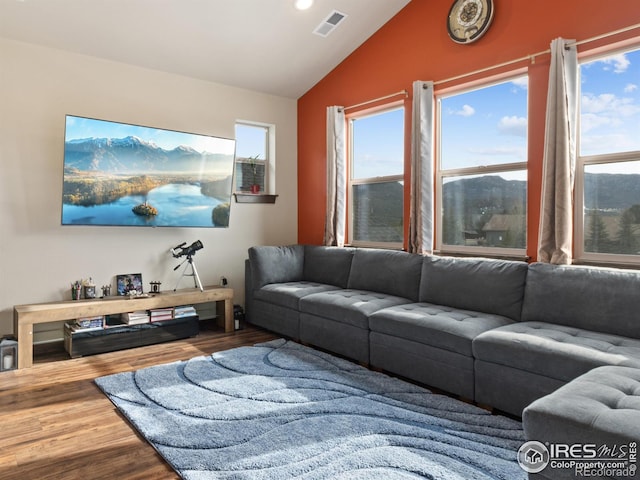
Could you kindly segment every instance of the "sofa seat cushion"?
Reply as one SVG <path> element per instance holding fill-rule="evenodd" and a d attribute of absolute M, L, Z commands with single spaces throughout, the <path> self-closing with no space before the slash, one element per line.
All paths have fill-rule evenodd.
<path fill-rule="evenodd" d="M 369 320 L 369 328 L 373 331 L 405 339 L 443 349 L 471 357 L 472 353 L 472 340 L 480 334 L 488 330 L 513 323 L 513 321 L 503 316 L 483 313 L 427 303 L 411 303 L 386 308 L 372 314 Z"/>
<path fill-rule="evenodd" d="M 254 293 L 255 298 L 266 302 L 296 310 L 299 310 L 299 299 L 307 295 L 339 289 L 338 287 L 314 282 L 301 281 L 278 283 L 265 285 Z"/>
<path fill-rule="evenodd" d="M 368 317 L 373 313 L 384 308 L 411 302 L 409 299 L 370 291 L 347 289 L 341 289 L 308 295 L 300 299 L 300 311 L 320 317 L 331 319 L 335 321 L 348 324 L 364 329 L 369 329 Z"/>
<path fill-rule="evenodd" d="M 522 322 L 488 331 L 475 338 L 473 342 L 473 353 L 475 358 L 487 362 L 498 364 L 564 381 L 569 381 L 596 367 L 607 365 L 631 366 L 640 367 L 640 340 L 609 334 L 590 331 L 571 327 L 540 322 Z"/>
<path fill-rule="evenodd" d="M 523 426 L 527 440 L 533 440 L 547 443 L 578 444 L 586 441 L 599 445 L 622 445 L 626 443 L 640 441 L 640 369 L 614 366 L 605 366 L 594 369 L 579 377 L 548 395 L 535 401 L 523 411 Z M 564 471 L 553 470 L 561 478 L 575 479 L 575 469 Z"/>

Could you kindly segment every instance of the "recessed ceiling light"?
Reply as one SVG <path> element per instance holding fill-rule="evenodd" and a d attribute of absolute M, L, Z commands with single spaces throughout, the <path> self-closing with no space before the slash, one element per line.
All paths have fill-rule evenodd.
<path fill-rule="evenodd" d="M 299 10 L 305 10 L 311 7 L 313 3 L 313 0 L 295 0 L 295 7 Z"/>

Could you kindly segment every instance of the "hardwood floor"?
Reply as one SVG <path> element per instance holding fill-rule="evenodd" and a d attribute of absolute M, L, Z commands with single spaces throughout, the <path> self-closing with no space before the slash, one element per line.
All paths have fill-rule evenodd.
<path fill-rule="evenodd" d="M 94 378 L 106 375 L 189 358 L 214 352 L 270 340 L 278 337 L 248 325 L 245 329 L 226 334 L 219 329 L 203 330 L 196 338 L 69 360 L 64 351 L 48 351 L 41 355 L 37 351 L 33 368 L 0 373 L 0 478 L 4 480 L 67 479 L 89 480 L 98 479 L 179 479 L 174 471 L 146 441 L 140 437 L 93 382 Z"/>

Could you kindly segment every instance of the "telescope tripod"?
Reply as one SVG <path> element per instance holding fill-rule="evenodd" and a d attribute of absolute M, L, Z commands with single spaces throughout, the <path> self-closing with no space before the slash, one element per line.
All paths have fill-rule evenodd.
<path fill-rule="evenodd" d="M 193 255 L 189 254 L 186 259 L 173 269 L 175 271 L 182 265 L 187 262 L 181 276 L 179 277 L 174 290 L 175 292 L 180 282 L 183 277 L 194 277 L 194 284 L 195 288 L 199 288 L 202 293 L 203 287 L 200 280 L 195 264 L 193 260 Z M 191 269 L 191 273 L 186 273 L 190 265 Z"/>

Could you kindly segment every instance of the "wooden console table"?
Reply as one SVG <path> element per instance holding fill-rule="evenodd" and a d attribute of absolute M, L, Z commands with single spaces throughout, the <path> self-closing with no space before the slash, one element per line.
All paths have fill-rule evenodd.
<path fill-rule="evenodd" d="M 14 306 L 14 332 L 17 336 L 18 346 L 18 369 L 32 367 L 33 361 L 33 324 L 39 324 L 102 315 L 125 313 L 134 311 L 216 302 L 224 302 L 224 332 L 230 332 L 234 330 L 233 308 L 233 290 L 229 288 L 215 287 L 205 287 L 202 292 L 197 288 L 164 292 L 146 297 L 130 298 L 121 296 L 109 297 L 101 299 L 62 301 L 57 302 Z"/>

